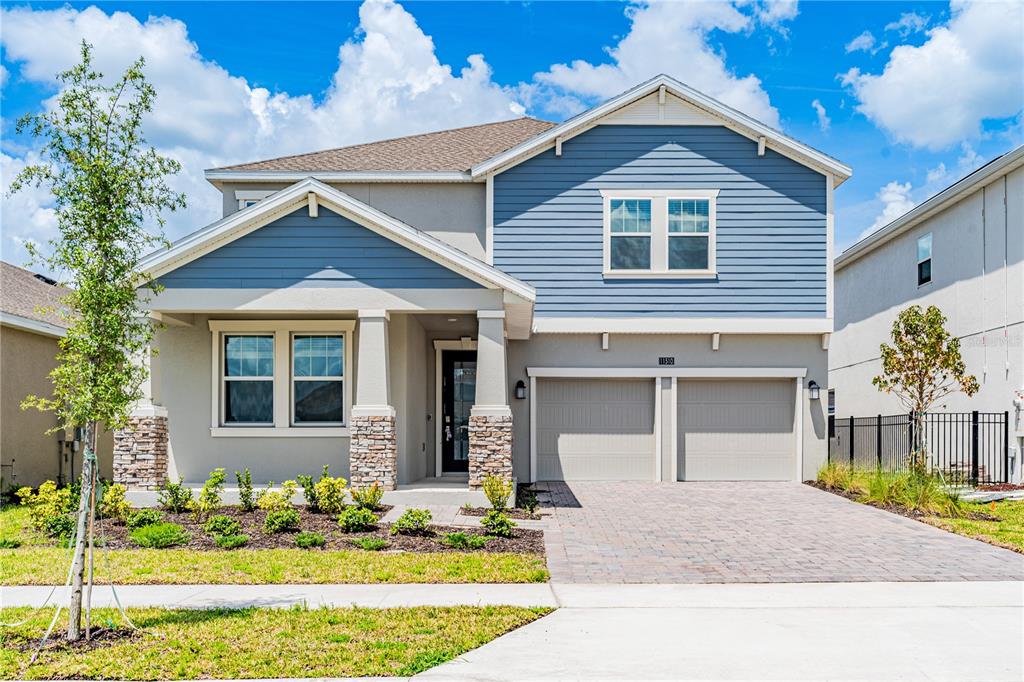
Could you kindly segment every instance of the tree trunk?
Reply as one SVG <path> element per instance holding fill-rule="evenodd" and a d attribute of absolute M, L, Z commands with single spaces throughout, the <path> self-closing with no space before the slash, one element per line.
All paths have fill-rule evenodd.
<path fill-rule="evenodd" d="M 86 563 L 86 540 L 87 522 L 91 513 L 93 497 L 92 490 L 96 460 L 92 446 L 94 442 L 95 423 L 89 425 L 89 432 L 86 437 L 86 445 L 82 463 L 81 481 L 82 483 L 77 520 L 72 569 L 71 596 L 69 607 L 69 621 L 66 636 L 67 641 L 76 641 L 82 637 L 82 613 L 84 578 Z"/>

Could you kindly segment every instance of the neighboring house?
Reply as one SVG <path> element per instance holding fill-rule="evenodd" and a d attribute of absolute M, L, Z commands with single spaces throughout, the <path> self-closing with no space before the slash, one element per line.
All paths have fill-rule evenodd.
<path fill-rule="evenodd" d="M 833 391 L 837 417 L 897 414 L 907 411 L 895 396 L 880 393 L 870 382 L 880 371 L 879 345 L 890 340 L 891 326 L 899 311 L 911 305 L 937 305 L 948 318 L 947 329 L 961 340 L 961 350 L 968 371 L 977 377 L 981 388 L 973 398 L 957 393 L 947 398 L 937 411 L 1009 413 L 1011 462 L 1018 461 L 1024 429 L 1018 393 L 1024 388 L 1024 168 L 1024 145 L 983 166 L 843 252 L 835 261 L 836 330 L 831 342 L 829 384 Z"/>
<path fill-rule="evenodd" d="M 64 336 L 67 324 L 57 313 L 61 299 L 68 291 L 50 279 L 4 262 L 0 262 L 0 479 L 0 489 L 26 485 L 35 486 L 49 479 L 67 481 L 81 471 L 81 450 L 63 430 L 48 434 L 58 423 L 53 413 L 21 409 L 20 404 L 29 395 L 50 396 L 53 388 L 49 374 L 56 365 L 59 339 Z M 109 479 L 112 474 L 112 435 L 105 431 L 99 441 L 100 474 Z"/>
<path fill-rule="evenodd" d="M 157 335 L 150 397 L 136 410 L 135 431 L 118 435 L 114 477 L 137 487 L 151 487 L 168 475 L 198 483 L 213 467 L 250 468 L 255 479 L 281 481 L 326 465 L 358 486 L 380 480 L 388 487 L 444 476 L 476 487 L 487 473 L 525 480 L 638 480 L 799 479 L 811 476 L 826 457 L 826 416 L 808 387 L 827 384 L 827 339 L 833 328 L 831 286 L 832 190 L 851 175 L 848 167 L 668 77 L 660 76 L 559 125 L 525 118 L 211 170 L 205 176 L 224 194 L 224 217 L 146 259 L 142 267 L 166 289 L 147 304 L 165 326 Z"/>

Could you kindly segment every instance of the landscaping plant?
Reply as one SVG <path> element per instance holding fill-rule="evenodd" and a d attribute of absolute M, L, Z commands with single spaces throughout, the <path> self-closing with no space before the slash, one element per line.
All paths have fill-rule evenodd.
<path fill-rule="evenodd" d="M 210 474 L 203 486 L 196 501 L 192 506 L 193 520 L 197 523 L 204 521 L 214 512 L 221 507 L 221 500 L 225 479 L 225 469 L 216 467 Z"/>
<path fill-rule="evenodd" d="M 481 525 L 489 535 L 508 538 L 513 537 L 513 529 L 516 525 L 506 513 L 495 509 L 488 511 L 481 521 Z"/>
<path fill-rule="evenodd" d="M 331 477 L 327 475 L 327 468 L 325 465 L 324 473 L 313 487 L 319 511 L 328 514 L 339 514 L 346 508 L 346 489 L 347 483 L 346 479 L 339 477 Z"/>
<path fill-rule="evenodd" d="M 513 484 L 511 480 L 507 480 L 501 477 L 493 475 L 489 475 L 482 481 L 482 488 L 492 508 L 497 511 L 503 511 L 507 509 L 509 499 L 513 491 Z"/>
<path fill-rule="evenodd" d="M 35 492 L 29 487 L 23 487 L 17 490 L 15 494 L 19 499 L 21 505 L 27 507 L 32 525 L 38 529 L 43 529 L 49 519 L 59 516 L 65 516 L 68 512 L 73 492 L 68 488 L 59 488 L 53 480 L 44 482 Z"/>
<path fill-rule="evenodd" d="M 134 530 L 149 525 L 160 523 L 163 519 L 163 513 L 155 509 L 146 508 L 133 511 L 125 520 L 125 524 L 129 529 Z"/>
<path fill-rule="evenodd" d="M 363 532 L 371 530 L 377 527 L 379 519 L 371 510 L 360 507 L 352 506 L 344 509 L 338 517 L 338 523 L 342 531 L 347 533 L 356 532 Z"/>
<path fill-rule="evenodd" d="M 222 549 L 235 549 L 243 546 L 249 542 L 249 536 L 244 534 L 235 534 L 233 535 L 219 535 L 215 537 L 215 544 Z"/>
<path fill-rule="evenodd" d="M 297 546 L 303 549 L 317 548 L 325 546 L 326 542 L 325 538 L 320 533 L 304 531 L 295 536 L 295 542 Z"/>
<path fill-rule="evenodd" d="M 126 486 L 119 484 L 113 484 L 106 487 L 102 495 L 100 507 L 100 516 L 104 518 L 111 518 L 125 521 L 133 510 L 131 505 L 126 498 Z"/>
<path fill-rule="evenodd" d="M 140 528 L 132 532 L 130 536 L 133 541 L 140 546 L 145 548 L 162 549 L 187 544 L 191 536 L 182 526 L 172 523 L 159 523 Z"/>
<path fill-rule="evenodd" d="M 365 537 L 361 538 L 355 538 L 350 540 L 351 544 L 364 550 L 369 551 L 380 551 L 384 549 L 388 546 L 388 542 L 384 539 L 373 537 Z"/>
<path fill-rule="evenodd" d="M 445 535 L 442 540 L 444 544 L 457 549 L 480 549 L 486 545 L 488 538 L 483 536 L 472 535 L 462 532 L 453 532 Z"/>
<path fill-rule="evenodd" d="M 194 503 L 191 489 L 184 485 L 183 478 L 176 483 L 166 480 L 161 487 L 158 493 L 157 500 L 161 508 L 170 513 L 182 513 L 191 509 Z"/>
<path fill-rule="evenodd" d="M 264 528 L 266 532 L 271 533 L 289 532 L 298 530 L 300 522 L 300 517 L 298 512 L 294 508 L 276 509 L 268 512 L 264 522 Z"/>
<path fill-rule="evenodd" d="M 409 508 L 391 525 L 391 534 L 402 534 L 409 535 L 425 533 L 432 518 L 431 512 L 426 509 Z"/>
<path fill-rule="evenodd" d="M 66 514 L 61 514 L 47 518 L 44 522 L 43 530 L 47 536 L 61 540 L 65 540 L 74 536 L 76 528 L 75 520 L 70 516 Z"/>
<path fill-rule="evenodd" d="M 235 519 L 225 515 L 214 515 L 207 520 L 203 528 L 206 533 L 212 536 L 227 536 L 236 535 L 241 532 L 241 524 Z"/>
<path fill-rule="evenodd" d="M 298 488 L 298 484 L 293 479 L 282 482 L 280 490 L 274 490 L 274 482 L 269 482 L 268 487 L 264 490 L 259 491 L 256 498 L 257 507 L 262 510 L 268 512 L 285 510 L 291 508 L 291 502 Z"/>
<path fill-rule="evenodd" d="M 238 484 L 239 496 L 239 503 L 240 507 L 243 511 L 250 512 L 256 508 L 251 474 L 248 468 L 244 468 L 244 472 L 235 471 L 236 479 Z"/>
<path fill-rule="evenodd" d="M 383 488 L 378 482 L 374 482 L 372 485 L 361 488 L 352 488 L 350 492 L 353 500 L 359 507 L 372 511 L 376 511 L 379 507 L 384 493 Z"/>
<path fill-rule="evenodd" d="M 20 540 L 16 538 L 0 538 L 0 549 L 15 549 L 19 548 L 23 544 Z"/>
<path fill-rule="evenodd" d="M 531 515 L 535 514 L 536 510 L 540 504 L 536 494 L 532 489 L 527 488 L 522 491 L 520 506 L 524 509 Z"/>
<path fill-rule="evenodd" d="M 302 487 L 307 510 L 312 513 L 319 513 L 319 508 L 315 488 L 315 482 L 312 476 L 301 474 L 296 476 L 297 483 Z M 324 465 L 322 477 L 327 474 L 328 466 Z"/>

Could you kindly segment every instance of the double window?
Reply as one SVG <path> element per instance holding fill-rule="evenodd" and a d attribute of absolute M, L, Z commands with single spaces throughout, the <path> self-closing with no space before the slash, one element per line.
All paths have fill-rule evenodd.
<path fill-rule="evenodd" d="M 606 277 L 710 277 L 715 275 L 715 203 L 718 191 L 668 190 L 604 190 L 605 216 L 605 238 L 604 273 Z"/>
<path fill-rule="evenodd" d="M 919 286 L 929 283 L 932 278 L 932 234 L 928 233 L 917 239 L 917 282 Z"/>

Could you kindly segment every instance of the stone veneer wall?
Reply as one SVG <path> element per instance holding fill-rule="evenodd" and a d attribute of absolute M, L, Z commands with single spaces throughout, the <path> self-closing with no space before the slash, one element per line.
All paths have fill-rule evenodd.
<path fill-rule="evenodd" d="M 395 416 L 355 416 L 351 418 L 349 459 L 350 463 L 350 484 L 359 487 L 371 485 L 375 482 L 379 482 L 384 490 L 394 490 L 397 485 L 397 445 Z"/>
<path fill-rule="evenodd" d="M 479 488 L 487 476 L 493 475 L 509 480 L 513 480 L 512 453 L 513 425 L 511 416 L 493 416 L 471 415 L 469 422 L 469 488 Z"/>
<path fill-rule="evenodd" d="M 168 418 L 161 416 L 147 416 L 145 417 L 130 417 L 127 429 L 115 431 L 113 454 L 113 481 L 134 490 L 156 490 L 167 480 L 168 454 Z"/>

